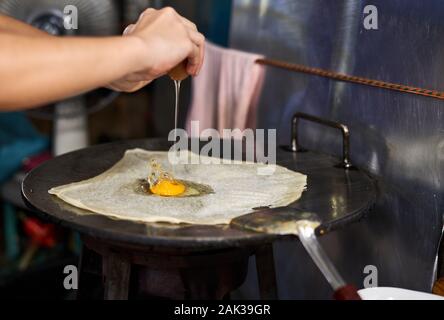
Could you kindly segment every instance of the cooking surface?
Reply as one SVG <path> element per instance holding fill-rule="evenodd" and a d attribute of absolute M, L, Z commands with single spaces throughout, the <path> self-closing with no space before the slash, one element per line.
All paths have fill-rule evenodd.
<path fill-rule="evenodd" d="M 299 199 L 306 186 L 306 176 L 277 165 L 273 174 L 268 176 L 258 174 L 259 170 L 264 170 L 265 166 L 255 163 L 235 162 L 231 164 L 210 164 L 216 158 L 202 157 L 187 150 L 182 151 L 178 157 L 185 158 L 179 164 L 172 166 L 169 159 L 170 152 L 148 151 L 137 148 L 126 152 L 124 157 L 109 170 L 92 179 L 51 189 L 49 193 L 55 195 L 67 203 L 75 207 L 118 219 L 149 223 L 164 223 L 209 225 L 230 224 L 231 219 L 250 213 L 252 208 L 277 207 L 287 206 Z M 142 190 L 140 180 L 145 177 L 152 178 L 149 165 L 155 158 L 157 167 L 166 169 L 169 173 L 167 177 L 154 177 L 150 183 L 152 187 L 145 185 Z M 166 193 L 174 189 L 169 179 L 174 179 L 173 176 L 180 179 L 176 186 L 182 181 L 184 193 L 177 196 L 159 195 L 160 191 Z M 204 165 L 196 165 L 191 163 L 208 163 Z M 156 179 L 162 180 L 156 185 Z"/>
<path fill-rule="evenodd" d="M 29 174 L 23 182 L 22 191 L 26 203 L 52 221 L 76 230 L 84 234 L 106 240 L 146 245 L 167 246 L 194 248 L 219 248 L 259 244 L 273 241 L 278 237 L 234 229 L 229 226 L 212 226 L 153 224 L 139 223 L 112 219 L 73 207 L 47 193 L 50 188 L 91 178 L 104 172 L 121 159 L 126 150 L 137 148 L 160 151 L 168 150 L 170 144 L 164 140 L 138 140 L 120 142 L 97 146 L 67 154 L 47 162 Z M 360 219 L 370 208 L 375 200 L 376 188 L 374 181 L 364 173 L 358 170 L 346 170 L 334 167 L 338 162 L 337 158 L 310 152 L 294 153 L 278 150 L 277 163 L 292 170 L 308 175 L 307 189 L 299 200 L 290 206 L 294 208 L 315 212 L 322 220 L 322 224 L 318 230 L 323 233 Z"/>

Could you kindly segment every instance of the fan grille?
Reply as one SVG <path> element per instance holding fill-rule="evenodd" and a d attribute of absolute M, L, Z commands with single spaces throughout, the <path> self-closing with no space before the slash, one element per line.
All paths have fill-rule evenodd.
<path fill-rule="evenodd" d="M 113 0 L 0 0 L 0 12 L 25 22 L 27 22 L 35 16 L 44 12 L 63 12 L 66 5 L 74 5 L 78 10 L 79 28 L 76 32 L 77 35 L 94 35 L 99 36 L 114 35 L 119 33 L 120 22 L 118 4 Z"/>

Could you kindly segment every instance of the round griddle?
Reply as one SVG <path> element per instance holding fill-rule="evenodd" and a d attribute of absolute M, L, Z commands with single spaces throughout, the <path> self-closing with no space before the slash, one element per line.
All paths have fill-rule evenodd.
<path fill-rule="evenodd" d="M 172 146 L 165 139 L 126 141 L 96 146 L 64 155 L 48 161 L 28 174 L 22 185 L 22 193 L 27 205 L 51 221 L 89 236 L 101 239 L 105 241 L 122 242 L 130 244 L 148 246 L 169 246 L 177 248 L 197 249 L 208 248 L 224 248 L 264 244 L 276 240 L 277 236 L 244 231 L 226 225 L 214 226 L 184 225 L 141 223 L 113 219 L 76 208 L 49 194 L 48 190 L 54 187 L 80 181 L 94 177 L 104 172 L 122 158 L 126 150 L 136 148 L 158 151 L 167 151 Z M 338 159 L 328 155 L 311 152 L 292 152 L 281 148 L 277 154 L 277 164 L 302 173 L 308 176 L 307 189 L 299 200 L 291 205 L 291 207 L 316 213 L 323 222 L 317 232 L 322 234 L 361 219 L 369 210 L 375 201 L 376 189 L 374 180 L 364 172 L 356 169 L 346 169 L 337 167 Z"/>

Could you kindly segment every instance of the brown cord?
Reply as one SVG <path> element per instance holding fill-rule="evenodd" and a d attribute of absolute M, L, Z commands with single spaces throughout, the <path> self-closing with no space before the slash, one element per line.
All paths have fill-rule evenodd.
<path fill-rule="evenodd" d="M 288 63 L 280 61 L 268 59 L 259 59 L 255 61 L 259 64 L 280 68 L 292 71 L 304 73 L 332 79 L 347 82 L 381 88 L 401 92 L 436 98 L 437 99 L 444 100 L 444 92 L 440 92 L 435 90 L 430 90 L 399 84 L 390 83 L 377 80 L 343 74 L 317 68 L 308 67 L 304 65 Z"/>

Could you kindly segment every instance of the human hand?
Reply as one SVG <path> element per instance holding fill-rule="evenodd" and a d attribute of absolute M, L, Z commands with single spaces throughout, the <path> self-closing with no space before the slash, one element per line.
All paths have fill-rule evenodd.
<path fill-rule="evenodd" d="M 142 14 L 136 24 L 129 25 L 124 32 L 124 37 L 130 37 L 136 40 L 139 45 L 135 54 L 137 70 L 118 80 L 110 84 L 108 88 L 118 91 L 133 92 L 140 89 L 155 79 L 167 73 L 177 65 L 184 61 L 187 61 L 186 68 L 189 75 L 196 76 L 199 72 L 203 64 L 205 39 L 203 35 L 199 33 L 195 24 L 180 15 L 171 8 L 165 8 L 161 10 L 148 9 Z"/>

